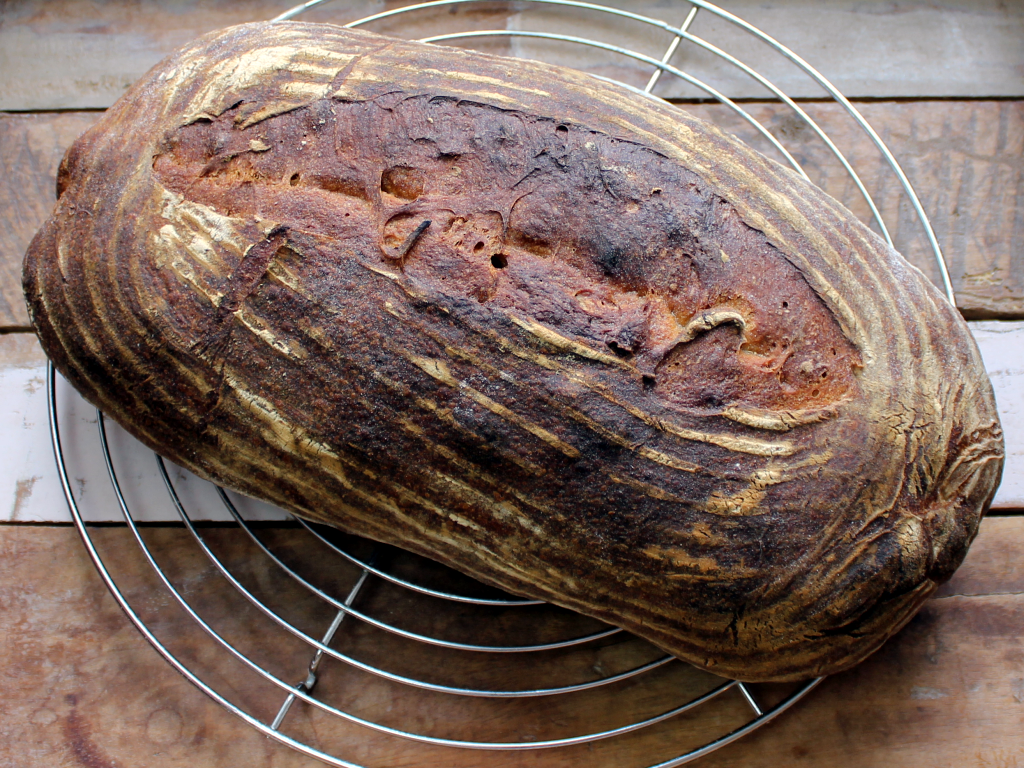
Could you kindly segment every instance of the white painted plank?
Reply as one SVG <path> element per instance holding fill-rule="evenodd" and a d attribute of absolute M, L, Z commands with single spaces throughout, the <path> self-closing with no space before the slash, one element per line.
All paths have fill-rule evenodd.
<path fill-rule="evenodd" d="M 7 362 L 0 366 L 0 465 L 0 522 L 65 522 L 70 520 L 54 462 L 47 420 L 45 381 L 45 363 L 34 337 L 20 334 L 23 347 L 28 339 L 33 347 L 15 355 L 10 352 L 12 337 L 0 337 L 0 351 Z M 979 322 L 971 324 L 993 383 L 1005 435 L 1007 456 L 1003 478 L 993 508 L 1024 509 L 1024 322 Z M 73 490 L 93 521 L 119 521 L 123 519 L 108 479 L 99 446 L 95 412 L 61 378 L 58 388 L 58 410 Z M 110 440 L 123 489 L 137 518 L 145 521 L 178 520 L 158 473 L 153 455 L 109 421 Z M 175 467 L 173 476 L 193 517 L 202 520 L 230 520 L 210 485 Z M 283 514 L 269 505 L 241 498 L 247 516 L 257 519 L 283 519 Z"/>
<path fill-rule="evenodd" d="M 1024 3 L 995 0 L 947 0 L 941 3 L 893 3 L 886 0 L 790 0 L 784 3 L 766 3 L 761 0 L 719 0 L 720 7 L 754 24 L 796 51 L 851 97 L 1024 97 L 1024 70 L 1020 63 L 1024 33 Z M 152 65 L 176 48 L 203 33 L 232 24 L 270 18 L 294 4 L 294 0 L 246 0 L 242 2 L 186 0 L 140 4 L 131 0 L 59 0 L 47 3 L 0 3 L 0 110 L 73 109 L 107 107 Z M 530 3 L 486 3 L 481 6 L 419 12 L 373 25 L 372 30 L 407 37 L 473 29 L 533 30 L 596 38 L 660 59 L 671 38 L 663 31 L 603 14 L 561 10 Z M 796 69 L 734 25 L 705 10 L 699 12 L 691 31 L 726 50 L 760 71 L 793 96 L 821 96 L 824 92 Z M 643 86 L 651 73 L 650 68 L 609 52 L 518 37 L 509 52 L 608 76 Z M 689 43 L 681 45 L 672 62 L 734 97 L 764 97 L 767 91 L 729 65 Z M 378 0 L 335 0 L 301 20 L 344 23 L 399 4 Z M 691 6 L 683 0 L 603 0 L 604 4 L 679 25 Z M 676 79 L 664 78 L 657 92 L 666 97 L 690 97 L 706 95 Z"/>
<path fill-rule="evenodd" d="M 985 366 L 994 388 L 1004 435 L 1006 455 L 1002 482 L 995 500 L 994 508 L 1024 509 L 1024 322 L 1007 322 L 990 321 L 969 323 L 985 362 Z"/>
<path fill-rule="evenodd" d="M 19 334 L 0 337 L 0 427 L 0 522 L 71 522 L 55 462 L 48 423 L 45 360 L 34 336 Z M 73 493 L 90 522 L 123 522 L 123 517 L 106 470 L 100 446 L 96 413 L 62 378 L 58 376 L 57 403 L 61 434 Z M 113 423 L 108 421 L 108 435 L 121 486 L 136 519 L 145 522 L 179 520 L 156 466 L 155 456 Z M 172 465 L 168 465 L 185 504 L 194 520 L 231 520 L 211 485 Z M 285 513 L 262 502 L 236 497 L 248 520 L 285 520 Z"/>

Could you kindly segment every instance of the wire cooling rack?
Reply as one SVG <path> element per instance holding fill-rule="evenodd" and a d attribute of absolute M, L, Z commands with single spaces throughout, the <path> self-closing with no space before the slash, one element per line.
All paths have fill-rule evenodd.
<path fill-rule="evenodd" d="M 161 540 L 138 521 L 137 470 L 128 468 L 139 449 L 97 413 L 99 449 L 115 503 L 133 535 L 147 574 L 136 585 L 120 560 L 103 554 L 82 495 L 73 490 L 74 462 L 94 449 L 62 436 L 57 378 L 51 364 L 48 377 L 50 429 L 58 469 L 73 520 L 102 579 L 134 625 L 176 670 L 219 704 L 261 732 L 309 756 L 342 768 L 378 767 L 396 763 L 459 766 L 511 765 L 501 757 L 528 749 L 540 765 L 605 765 L 669 768 L 689 762 L 739 738 L 776 717 L 812 690 L 820 679 L 789 687 L 747 685 L 701 672 L 616 629 L 545 604 L 498 593 L 428 561 L 296 519 L 288 526 L 265 527 L 254 520 L 251 501 L 206 484 L 198 490 L 222 505 L 233 525 L 212 528 L 196 521 L 196 488 L 202 484 L 156 457 L 156 470 L 167 492 L 163 505 L 178 516 L 195 547 L 197 557 L 174 563 L 161 556 Z M 938 278 L 950 302 L 955 302 L 946 265 L 927 217 L 904 172 L 877 133 L 839 91 L 795 53 L 749 23 L 703 0 L 680 2 L 681 24 L 674 25 L 626 10 L 567 0 L 525 0 L 514 7 L 567 14 L 580 34 L 524 29 L 455 29 L 466 17 L 454 11 L 496 5 L 478 0 L 441 0 L 382 12 L 346 24 L 395 34 L 432 14 L 445 31 L 419 37 L 426 42 L 466 45 L 481 41 L 519 41 L 560 46 L 580 46 L 618 59 L 651 69 L 646 84 L 620 83 L 651 98 L 673 78 L 725 109 L 746 140 L 808 177 L 798 158 L 806 147 L 787 146 L 747 102 L 736 101 L 681 63 L 693 50 L 708 54 L 764 92 L 760 101 L 783 109 L 842 171 L 848 189 L 871 225 L 892 245 L 889 229 L 854 164 L 809 113 L 810 102 L 798 102 L 758 70 L 692 29 L 702 14 L 792 66 L 869 139 L 874 162 L 894 177 L 935 260 Z M 662 35 L 665 48 L 660 58 L 587 33 L 614 30 L 620 22 Z M 328 1 L 312 0 L 274 19 L 294 19 Z M 176 621 L 173 637 L 160 629 Z"/>

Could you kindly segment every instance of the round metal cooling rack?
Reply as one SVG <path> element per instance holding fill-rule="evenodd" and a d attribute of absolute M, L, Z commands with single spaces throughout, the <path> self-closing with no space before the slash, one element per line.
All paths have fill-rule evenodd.
<path fill-rule="evenodd" d="M 618 630 L 532 600 L 517 599 L 462 580 L 460 590 L 444 586 L 460 578 L 438 566 L 296 519 L 284 540 L 247 517 L 231 494 L 217 487 L 215 493 L 235 524 L 231 530 L 247 549 L 243 559 L 224 549 L 222 531 L 196 523 L 174 477 L 160 457 L 156 465 L 170 504 L 202 555 L 197 566 L 241 615 L 259 620 L 260 645 L 223 617 L 211 618 L 191 595 L 199 575 L 182 571 L 183 563 L 162 563 L 159 548 L 144 532 L 118 474 L 119 457 L 112 447 L 103 415 L 97 411 L 100 449 L 113 494 L 149 570 L 152 599 L 144 607 L 114 575 L 121 563 L 105 557 L 72 486 L 58 413 L 57 380 L 51 363 L 48 377 L 50 429 L 59 473 L 75 525 L 104 582 L 134 625 L 175 669 L 223 707 L 263 733 L 307 755 L 342 768 L 362 768 L 335 753 L 351 750 L 353 733 L 381 741 L 390 756 L 404 745 L 495 751 L 567 748 L 620 738 L 669 722 L 678 745 L 669 756 L 628 752 L 638 767 L 667 768 L 689 762 L 741 737 L 785 711 L 817 685 L 822 678 L 780 691 L 708 676 Z M 581 30 L 589 19 L 601 18 L 663 32 L 668 45 L 659 59 L 603 40 L 545 31 L 503 29 L 447 31 L 420 39 L 435 43 L 519 38 L 585 46 L 652 68 L 645 87 L 619 83 L 650 98 L 664 76 L 682 81 L 723 106 L 750 129 L 755 144 L 808 178 L 795 154 L 745 107 L 702 79 L 669 63 L 690 48 L 711 54 L 761 87 L 768 101 L 785 105 L 824 147 L 852 183 L 875 229 L 892 245 L 892 238 L 876 204 L 851 162 L 805 108 L 761 73 L 691 29 L 699 13 L 727 23 L 792 64 L 863 131 L 902 191 L 935 258 L 940 281 L 951 304 L 954 300 L 946 264 L 922 205 L 893 155 L 855 107 L 829 82 L 795 53 L 747 22 L 703 0 L 680 2 L 685 18 L 679 27 L 625 10 L 569 0 L 525 0 L 515 8 L 552 8 L 570 14 Z M 354 678 L 362 691 L 381 686 L 391 700 L 440 711 L 457 696 L 465 719 L 441 735 L 395 722 L 378 706 L 366 705 L 349 689 Z M 488 707 L 478 715 L 464 705 L 466 697 L 508 707 L 523 703 L 526 710 L 508 710 L 514 718 L 532 714 L 544 736 L 508 734 L 487 742 L 478 735 L 500 710 Z M 442 0 L 382 12 L 344 25 L 372 28 L 394 20 L 444 11 L 443 26 L 459 24 L 458 6 L 489 5 L 479 0 Z M 154 629 L 170 610 L 179 623 L 183 612 L 203 652 L 183 652 Z M 322 726 L 312 740 L 302 724 L 315 721 L 345 732 L 336 749 L 326 750 Z M 264 692 L 259 696 L 238 694 L 246 686 L 223 683 L 227 667 L 245 674 Z M 288 605 L 311 604 L 325 631 L 314 634 Z M 411 652 L 420 666 L 410 672 L 381 649 Z M 312 0 L 275 18 L 289 20 L 329 1 Z M 641 713 L 626 723 L 599 713 L 610 710 Z M 551 732 L 565 720 L 577 729 L 568 735 Z M 270 568 L 270 579 L 253 578 L 252 567 Z M 462 682 L 445 677 L 450 670 L 466 672 Z M 644 705 L 626 705 L 639 690 Z M 476 752 L 472 765 L 486 764 Z M 450 631 L 470 625 L 471 633 Z M 731 724 L 713 733 L 711 725 Z"/>

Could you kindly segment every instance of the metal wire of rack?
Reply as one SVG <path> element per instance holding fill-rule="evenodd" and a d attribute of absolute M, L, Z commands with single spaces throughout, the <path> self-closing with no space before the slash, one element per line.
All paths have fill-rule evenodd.
<path fill-rule="evenodd" d="M 117 505 L 166 602 L 188 618 L 216 658 L 236 665 L 268 687 L 278 703 L 270 709 L 242 700 L 214 684 L 198 665 L 160 638 L 156 622 L 133 604 L 116 578 L 117 564 L 105 559 L 86 522 L 81 500 L 74 492 L 58 415 L 57 378 L 51 363 L 48 375 L 48 407 L 53 448 L 65 496 L 81 538 L 103 581 L 131 621 L 171 666 L 220 705 L 264 734 L 304 754 L 340 768 L 363 768 L 287 729 L 296 704 L 367 733 L 432 747 L 495 752 L 571 748 L 623 737 L 688 714 L 695 717 L 730 693 L 749 711 L 742 721 L 718 734 L 691 744 L 651 765 L 646 755 L 634 756 L 649 768 L 672 768 L 701 757 L 745 735 L 781 714 L 812 690 L 822 678 L 806 682 L 765 703 L 751 685 L 705 675 L 678 687 L 693 694 L 666 702 L 664 695 L 638 719 L 623 723 L 597 717 L 584 734 L 479 740 L 475 723 L 464 723 L 469 735 L 437 735 L 373 717 L 324 694 L 323 676 L 335 665 L 356 671 L 368 681 L 435 696 L 503 702 L 562 700 L 583 696 L 622 697 L 688 665 L 650 649 L 633 653 L 617 671 L 605 671 L 599 662 L 586 678 L 525 687 L 509 683 L 562 665 L 577 670 L 576 657 L 592 658 L 595 647 L 621 647 L 629 637 L 614 627 L 588 625 L 567 637 L 541 637 L 506 643 L 453 640 L 436 631 L 407 629 L 397 620 L 356 604 L 378 585 L 401 592 L 399 602 L 429 613 L 471 610 L 504 628 L 507 615 L 529 616 L 563 627 L 570 612 L 555 613 L 543 603 L 469 589 L 440 588 L 428 579 L 403 575 L 381 565 L 382 548 L 335 535 L 327 529 L 297 519 L 293 532 L 303 537 L 300 549 L 320 548 L 330 568 L 350 574 L 348 584 L 325 587 L 288 556 L 295 548 L 281 545 L 247 519 L 236 499 L 217 487 L 217 498 L 250 548 L 250 556 L 272 564 L 273 577 L 318 605 L 330 620 L 325 632 L 312 634 L 241 573 L 236 562 L 219 551 L 208 530 L 197 524 L 162 458 L 155 457 L 169 503 L 225 589 L 277 633 L 272 643 L 297 642 L 307 658 L 298 684 L 284 680 L 298 669 L 276 669 L 207 617 L 183 587 L 183 577 L 161 562 L 156 546 L 147 541 L 122 482 L 103 413 L 97 412 L 100 451 Z M 807 178 L 795 156 L 750 110 L 699 78 L 670 63 L 684 44 L 709 52 L 757 83 L 778 103 L 784 104 L 821 141 L 851 180 L 880 234 L 891 244 L 893 240 L 876 204 L 851 162 L 803 106 L 758 71 L 690 30 L 699 13 L 711 14 L 734 25 L 799 68 L 846 112 L 867 136 L 901 186 L 934 255 L 943 288 L 951 303 L 955 302 L 945 262 L 922 205 L 892 153 L 849 100 L 799 56 L 751 24 L 703 0 L 685 0 L 686 17 L 678 27 L 622 9 L 569 0 L 528 0 L 518 5 L 549 6 L 581 14 L 600 14 L 663 31 L 670 41 L 660 58 L 594 39 L 542 31 L 501 29 L 451 31 L 422 38 L 433 43 L 519 37 L 585 46 L 647 65 L 653 70 L 644 88 L 620 83 L 650 98 L 665 75 L 688 83 L 728 109 L 788 165 Z M 388 668 L 388 664 L 349 648 L 353 639 L 347 635 L 344 650 L 337 644 L 339 630 L 355 626 L 380 638 L 372 643 L 413 643 L 423 653 L 458 654 L 513 668 L 496 686 L 492 675 L 469 675 L 469 682 L 446 681 L 435 672 L 451 663 L 442 656 L 412 673 Z M 398 17 L 478 4 L 483 0 L 439 0 L 378 13 L 349 23 L 346 27 L 369 26 Z M 311 0 L 278 16 L 275 21 L 294 18 L 329 1 Z"/>

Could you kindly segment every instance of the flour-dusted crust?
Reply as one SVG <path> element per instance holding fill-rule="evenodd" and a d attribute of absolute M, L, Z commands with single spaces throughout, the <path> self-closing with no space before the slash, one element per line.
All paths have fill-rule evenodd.
<path fill-rule="evenodd" d="M 198 474 L 307 517 L 429 556 L 515 593 L 554 602 L 624 627 L 698 666 L 745 680 L 785 680 L 835 672 L 867 656 L 903 624 L 960 562 L 1001 477 L 1002 442 L 991 388 L 966 325 L 925 278 L 841 206 L 792 172 L 688 114 L 576 72 L 320 25 L 281 23 L 242 25 L 203 38 L 158 65 L 70 149 L 60 171 L 58 205 L 25 257 L 25 291 L 43 345 L 61 372 L 87 397 L 147 445 Z"/>

